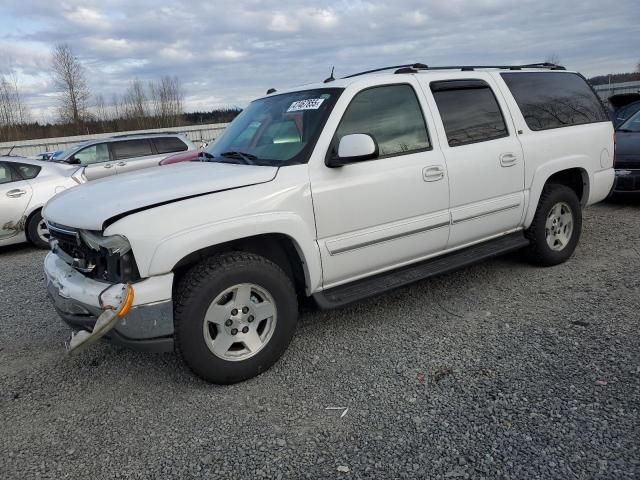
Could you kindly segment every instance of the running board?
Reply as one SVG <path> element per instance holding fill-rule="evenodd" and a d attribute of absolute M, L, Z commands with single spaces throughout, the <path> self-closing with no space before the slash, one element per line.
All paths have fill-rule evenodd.
<path fill-rule="evenodd" d="M 350 283 L 319 292 L 313 295 L 319 307 L 323 309 L 335 308 L 379 294 L 411 283 L 455 270 L 528 246 L 529 242 L 521 231 L 465 248 L 448 254 Z"/>

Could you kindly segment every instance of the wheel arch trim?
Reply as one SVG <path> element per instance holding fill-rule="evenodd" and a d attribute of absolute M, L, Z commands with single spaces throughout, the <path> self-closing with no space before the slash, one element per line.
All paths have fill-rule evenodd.
<path fill-rule="evenodd" d="M 535 172 L 531 187 L 528 194 L 529 201 L 524 220 L 524 228 L 528 228 L 533 221 L 543 189 L 553 175 L 572 170 L 578 170 L 582 176 L 583 186 L 583 191 L 582 198 L 579 199 L 581 206 L 586 206 L 589 202 L 592 179 L 592 174 L 585 167 L 585 163 L 584 159 L 575 157 L 569 159 L 563 158 L 548 162 L 543 165 Z"/>

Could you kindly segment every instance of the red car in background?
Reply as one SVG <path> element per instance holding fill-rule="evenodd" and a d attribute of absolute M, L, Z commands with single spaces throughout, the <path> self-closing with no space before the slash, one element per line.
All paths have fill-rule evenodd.
<path fill-rule="evenodd" d="M 198 160 L 201 153 L 201 150 L 190 150 L 171 155 L 165 158 L 161 161 L 159 163 L 161 166 L 178 163 Z"/>

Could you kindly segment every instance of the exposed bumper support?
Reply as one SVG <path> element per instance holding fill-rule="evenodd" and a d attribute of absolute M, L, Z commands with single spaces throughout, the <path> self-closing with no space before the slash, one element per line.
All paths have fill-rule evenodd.
<path fill-rule="evenodd" d="M 132 285 L 135 292 L 133 304 L 127 314 L 119 318 L 118 313 L 126 297 L 122 293 L 123 284 L 115 285 L 90 279 L 78 272 L 53 253 L 49 253 L 45 260 L 45 274 L 48 293 L 60 317 L 75 330 L 91 332 L 89 340 L 84 334 L 75 341 L 85 345 L 102 336 L 114 342 L 131 348 L 149 351 L 173 351 L 173 333 L 174 333 L 171 295 L 172 275 L 150 278 Z M 104 303 L 109 304 L 113 309 L 104 309 Z M 103 305 L 99 302 L 102 294 Z M 75 345 L 72 337 L 71 348 Z"/>

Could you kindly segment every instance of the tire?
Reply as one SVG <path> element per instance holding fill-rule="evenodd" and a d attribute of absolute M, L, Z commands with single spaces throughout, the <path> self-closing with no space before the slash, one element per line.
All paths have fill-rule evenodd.
<path fill-rule="evenodd" d="M 179 284 L 176 296 L 174 316 L 176 349 L 187 365 L 196 375 L 209 382 L 219 384 L 231 384 L 254 377 L 270 368 L 281 356 L 288 346 L 295 332 L 298 315 L 297 296 L 291 280 L 279 266 L 264 257 L 244 252 L 231 252 L 208 258 L 188 271 Z"/>
<path fill-rule="evenodd" d="M 578 243 L 581 232 L 582 222 L 582 212 L 580 203 L 576 194 L 573 190 L 566 186 L 558 184 L 548 184 L 543 189 L 533 221 L 531 225 L 525 234 L 530 241 L 530 245 L 527 250 L 527 256 L 532 263 L 542 266 L 550 266 L 557 265 L 566 261 L 571 257 Z"/>
<path fill-rule="evenodd" d="M 27 238 L 35 247 L 43 249 L 50 249 L 49 240 L 49 233 L 42 217 L 41 211 L 39 210 L 33 214 L 29 220 L 27 226 Z"/>

